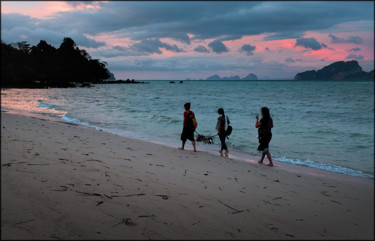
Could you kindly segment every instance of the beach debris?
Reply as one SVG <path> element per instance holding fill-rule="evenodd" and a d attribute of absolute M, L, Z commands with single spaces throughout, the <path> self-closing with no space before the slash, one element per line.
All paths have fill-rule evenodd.
<path fill-rule="evenodd" d="M 217 199 L 217 201 L 224 205 L 225 206 L 235 211 L 236 212 L 232 212 L 232 214 L 233 214 L 239 213 L 244 211 L 246 210 L 238 210 L 228 205 Z"/>
<path fill-rule="evenodd" d="M 336 203 L 341 205 L 343 203 L 333 200 L 331 200 L 331 202 Z"/>
<path fill-rule="evenodd" d="M 332 196 L 328 194 L 327 195 L 327 191 L 324 191 L 320 192 L 322 195 L 327 196 Z"/>
<path fill-rule="evenodd" d="M 124 218 L 121 220 L 122 221 L 112 226 L 113 227 L 114 227 L 122 223 L 123 223 L 129 226 L 136 226 L 137 224 L 133 222 L 131 218 Z"/>
<path fill-rule="evenodd" d="M 100 202 L 97 202 L 96 206 L 98 206 L 104 203 L 103 201 L 98 201 Z"/>
<path fill-rule="evenodd" d="M 199 221 L 198 221 L 194 223 L 193 222 L 192 226 L 197 224 L 201 222 Z"/>
<path fill-rule="evenodd" d="M 39 163 L 41 164 L 35 163 L 36 164 L 30 163 L 26 164 L 29 165 L 49 165 L 51 164 L 47 164 Z"/>
<path fill-rule="evenodd" d="M 7 164 L 3 164 L 2 166 L 9 166 L 9 167 L 13 164 L 9 163 L 5 163 Z"/>
<path fill-rule="evenodd" d="M 35 221 L 35 219 L 31 219 L 31 220 L 22 221 L 17 223 L 14 224 L 16 225 L 21 224 L 33 221 Z"/>
<path fill-rule="evenodd" d="M 112 197 L 105 194 L 103 194 L 104 196 L 110 199 L 112 199 Z"/>
<path fill-rule="evenodd" d="M 64 186 L 59 186 L 63 188 L 62 190 L 51 190 L 54 191 L 67 191 L 68 189 L 68 187 Z"/>
<path fill-rule="evenodd" d="M 140 218 L 152 217 L 156 217 L 156 216 L 152 214 L 153 215 L 143 215 L 137 216 Z"/>
<path fill-rule="evenodd" d="M 159 196 L 166 200 L 168 199 L 168 196 L 166 195 L 157 195 L 155 196 Z"/>
<path fill-rule="evenodd" d="M 89 159 L 85 161 L 90 161 L 101 162 L 102 164 L 102 161 L 101 160 L 93 159 Z"/>
<path fill-rule="evenodd" d="M 282 197 L 274 197 L 276 198 L 272 199 L 273 200 L 282 199 Z"/>
<path fill-rule="evenodd" d="M 98 193 L 92 193 L 77 191 L 75 191 L 75 192 L 83 194 L 90 196 L 98 196 L 102 197 L 104 196 Z"/>
<path fill-rule="evenodd" d="M 60 240 L 61 240 L 63 239 L 55 235 L 52 236 L 50 236 L 50 238 L 54 238 Z"/>
<path fill-rule="evenodd" d="M 138 196 L 142 196 L 147 194 L 139 193 L 141 194 L 133 194 L 119 196 L 117 195 L 110 196 L 113 198 L 114 197 L 123 197 Z"/>
<path fill-rule="evenodd" d="M 284 234 L 287 236 L 292 237 L 296 237 L 294 235 L 290 234 Z"/>
<path fill-rule="evenodd" d="M 267 200 L 263 200 L 264 202 L 268 204 L 273 204 L 271 202 Z"/>
<path fill-rule="evenodd" d="M 275 230 L 273 231 L 277 232 L 279 228 L 275 227 L 271 227 L 270 230 Z"/>
<path fill-rule="evenodd" d="M 280 181 L 279 180 L 275 180 L 272 182 L 279 182 L 280 184 Z"/>

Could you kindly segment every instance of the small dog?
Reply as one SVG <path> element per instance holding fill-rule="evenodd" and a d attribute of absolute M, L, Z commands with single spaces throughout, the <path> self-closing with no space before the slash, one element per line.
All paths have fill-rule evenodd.
<path fill-rule="evenodd" d="M 214 136 L 206 136 L 198 134 L 196 141 L 198 142 L 202 141 L 207 144 L 214 144 L 213 137 Z"/>

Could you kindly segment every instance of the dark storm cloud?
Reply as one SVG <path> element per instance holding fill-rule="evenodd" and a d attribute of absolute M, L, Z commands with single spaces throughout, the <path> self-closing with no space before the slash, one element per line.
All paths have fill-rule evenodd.
<path fill-rule="evenodd" d="M 103 49 L 94 49 L 90 51 L 91 54 L 96 56 L 100 56 L 105 58 L 109 58 L 127 56 L 144 56 L 149 54 L 142 53 L 135 49 L 123 47 L 121 46 L 116 46 L 112 47 Z"/>
<path fill-rule="evenodd" d="M 18 14 L 2 14 L 2 21 L 9 23 L 10 24 L 2 25 L 2 40 L 7 43 L 13 43 L 22 41 L 26 41 L 32 45 L 37 45 L 41 40 L 45 40 L 50 44 L 56 47 L 59 47 L 65 37 L 70 37 L 74 40 L 77 45 L 87 47 L 95 48 L 106 45 L 104 42 L 98 42 L 83 35 L 82 32 L 75 28 L 69 29 L 61 33 L 58 28 L 44 28 L 40 26 L 41 20 L 27 16 Z"/>
<path fill-rule="evenodd" d="M 193 39 L 205 39 L 209 38 L 221 41 L 232 39 L 238 39 L 246 35 L 268 34 L 267 39 L 299 38 L 307 31 L 315 31 L 329 28 L 347 21 L 373 20 L 373 3 L 364 1 L 354 2 L 329 2 L 301 1 L 289 2 L 277 1 L 273 2 L 267 1 L 246 1 L 242 2 L 220 1 L 215 2 L 183 1 L 140 2 L 136 1 L 111 1 L 107 2 L 94 2 L 103 8 L 92 10 L 79 10 L 68 12 L 60 12 L 55 14 L 47 19 L 40 19 L 37 27 L 54 31 L 68 31 L 74 29 L 86 34 L 94 35 L 112 32 L 124 37 L 128 37 L 134 40 L 141 40 L 149 38 L 162 38 L 169 37 L 188 44 L 192 40 L 186 35 L 189 33 L 194 35 Z M 9 28 L 13 23 L 4 18 L 2 13 L 2 28 Z M 70 5 L 88 4 L 88 2 L 74 2 Z M 26 26 L 30 23 L 25 20 Z"/>
<path fill-rule="evenodd" d="M 202 46 L 199 46 L 195 48 L 194 51 L 204 53 L 208 53 L 209 51 L 206 47 Z"/>
<path fill-rule="evenodd" d="M 247 52 L 245 53 L 248 55 L 253 55 L 253 51 L 256 49 L 256 46 L 248 45 L 250 44 L 246 44 L 241 47 L 241 51 Z"/>
<path fill-rule="evenodd" d="M 297 61 L 302 61 L 302 59 L 294 59 L 291 57 L 289 57 L 284 60 L 285 62 L 294 63 Z"/>
<path fill-rule="evenodd" d="M 323 48 L 323 46 L 314 38 L 300 38 L 296 40 L 296 42 L 295 46 L 300 46 L 305 48 L 309 48 L 313 50 L 319 50 Z"/>
<path fill-rule="evenodd" d="M 334 35 L 330 34 L 329 37 L 331 38 L 331 42 L 334 43 L 349 43 L 360 44 L 364 41 L 363 40 L 361 37 L 355 36 L 351 36 L 346 39 L 341 38 L 337 37 Z"/>
<path fill-rule="evenodd" d="M 1 23 L 2 21 L 1 27 L 2 31 L 5 30 L 9 31 L 15 28 L 19 28 L 26 25 L 27 26 L 31 28 L 34 28 L 38 26 L 38 19 L 28 16 L 20 14 L 1 14 Z"/>
<path fill-rule="evenodd" d="M 365 57 L 361 55 L 349 54 L 346 58 L 346 59 L 350 59 L 363 60 L 364 58 Z"/>
<path fill-rule="evenodd" d="M 147 39 L 140 42 L 141 43 L 136 43 L 131 46 L 131 47 L 136 49 L 142 52 L 151 53 L 149 54 L 156 53 L 160 54 L 162 53 L 160 49 L 160 48 L 164 48 L 167 50 L 174 52 L 183 52 L 182 48 L 181 50 L 177 45 L 172 45 L 165 43 L 162 42 L 158 39 Z"/>
<path fill-rule="evenodd" d="M 249 64 L 243 61 L 241 62 L 229 61 L 225 58 L 217 58 L 217 56 L 202 55 L 198 56 L 191 56 L 187 57 L 177 56 L 166 58 L 162 58 L 155 61 L 155 59 L 150 57 L 138 58 L 128 57 L 121 61 L 114 61 L 110 59 L 106 60 L 111 68 L 111 71 L 137 71 L 144 72 L 145 70 L 150 71 L 164 71 L 168 72 L 181 71 L 185 71 L 188 73 L 205 71 L 206 70 L 213 71 L 217 72 L 225 70 L 231 70 L 235 68 L 242 68 L 249 69 Z M 260 62 L 260 60 L 258 59 L 255 61 Z"/>
<path fill-rule="evenodd" d="M 220 41 L 216 40 L 212 42 L 208 44 L 209 45 L 207 46 L 211 48 L 213 52 L 218 53 L 228 52 L 229 51 L 228 48 Z"/>
<path fill-rule="evenodd" d="M 348 51 L 353 52 L 351 51 L 355 52 L 360 51 L 362 49 L 358 48 L 353 48 Z"/>

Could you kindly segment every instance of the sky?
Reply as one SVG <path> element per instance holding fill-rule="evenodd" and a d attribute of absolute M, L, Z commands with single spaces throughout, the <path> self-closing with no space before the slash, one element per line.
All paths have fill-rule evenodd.
<path fill-rule="evenodd" d="M 151 80 L 158 79 L 170 80 L 205 79 L 217 73 L 220 77 L 238 76 L 242 79 L 250 73 L 257 75 L 258 79 L 293 79 L 297 73 L 309 70 L 318 70 L 334 62 L 356 60 L 365 72 L 374 70 L 374 1 L 147 1 L 1 1 L 1 40 L 7 44 L 25 41 L 32 46 L 37 45 L 42 39 L 58 49 L 65 37 L 71 37 L 80 49 L 85 49 L 93 59 L 98 59 L 107 63 L 107 67 L 117 79 Z"/>

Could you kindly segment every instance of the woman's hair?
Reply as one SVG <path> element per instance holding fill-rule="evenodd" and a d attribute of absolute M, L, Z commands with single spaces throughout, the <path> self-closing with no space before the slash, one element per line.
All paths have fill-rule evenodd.
<path fill-rule="evenodd" d="M 218 112 L 218 113 L 223 115 L 224 113 L 224 112 L 223 108 L 219 108 L 217 112 Z"/>
<path fill-rule="evenodd" d="M 185 109 L 190 110 L 190 106 L 191 106 L 190 102 L 188 102 L 184 104 Z"/>
<path fill-rule="evenodd" d="M 263 114 L 263 118 L 266 119 L 270 119 L 270 117 L 271 119 L 269 109 L 267 107 L 263 107 L 262 106 L 261 111 Z"/>

